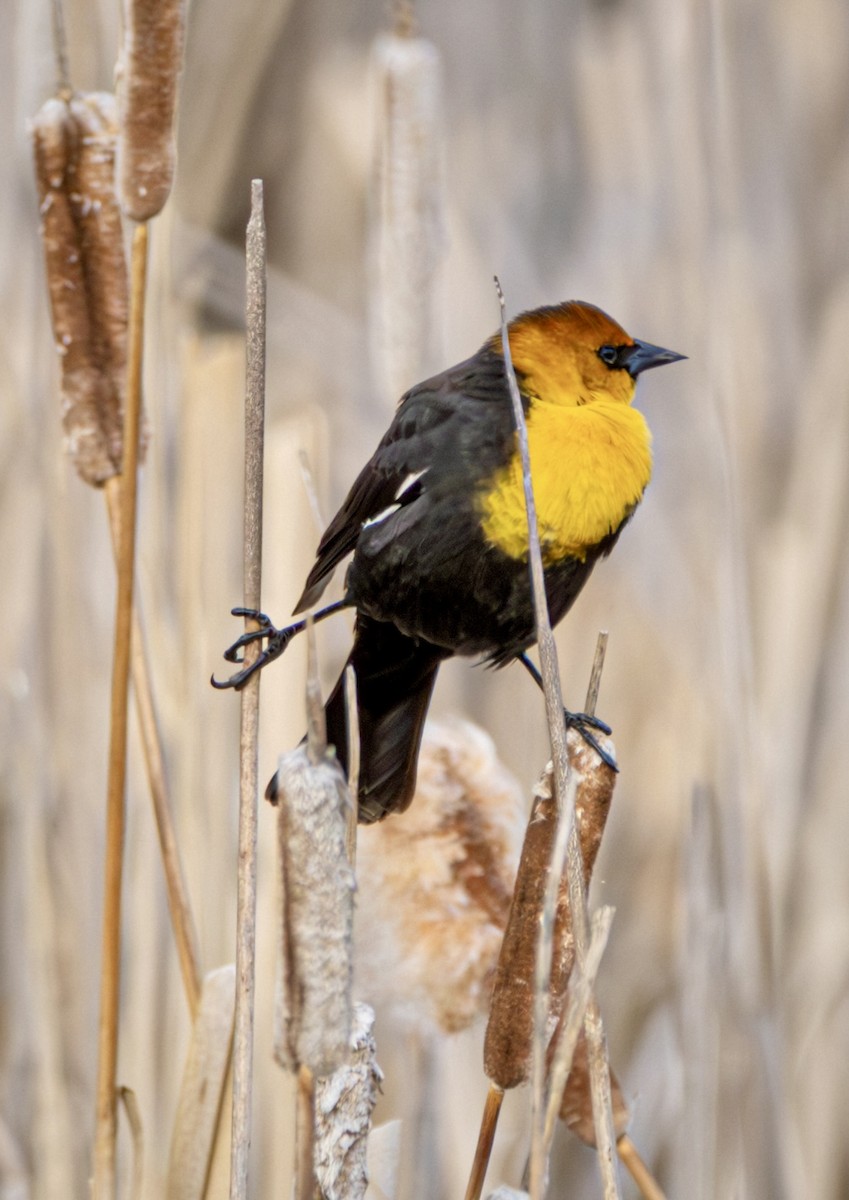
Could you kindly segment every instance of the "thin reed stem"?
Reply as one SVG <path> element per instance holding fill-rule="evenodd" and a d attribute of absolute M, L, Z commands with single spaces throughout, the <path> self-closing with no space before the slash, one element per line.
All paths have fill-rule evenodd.
<path fill-rule="evenodd" d="M 253 1070 L 257 867 L 256 863 L 259 690 L 259 673 L 255 673 L 241 691 L 239 838 L 237 892 L 236 997 L 233 1060 L 233 1086 L 230 1185 L 230 1200 L 244 1200 L 247 1195 Z M 251 192 L 251 214 L 247 230 L 247 343 L 246 366 L 244 535 L 244 607 L 259 610 L 261 597 L 262 502 L 264 430 L 266 293 L 266 247 L 262 180 L 253 180 Z M 259 642 L 247 647 L 244 660 L 249 664 L 259 652 Z"/>
<path fill-rule="evenodd" d="M 574 800 L 575 788 L 569 763 L 563 705 L 557 654 L 548 611 L 533 489 L 528 439 L 520 393 L 512 362 L 503 291 L 496 276 L 495 283 L 501 311 L 501 339 L 523 473 L 523 484 L 528 525 L 529 557 L 537 639 L 554 770 L 554 781 L 559 810 L 558 832 L 547 884 L 538 948 L 535 976 L 535 1032 L 532 1062 L 532 1092 L 533 1106 L 530 1178 L 531 1200 L 542 1200 L 546 1190 L 545 1117 L 546 1057 L 549 1002 L 548 987 L 552 963 L 554 919 L 560 879 L 565 867 L 572 920 L 576 965 L 583 972 L 588 942 L 586 901 L 580 848 L 576 829 Z M 599 1141 L 599 1158 L 606 1200 L 619 1196 L 615 1156 L 606 1153 L 607 1137 Z M 607 1106 L 608 1131 L 612 1136 L 612 1114 Z"/>
<path fill-rule="evenodd" d="M 666 1200 L 665 1194 L 654 1179 L 638 1152 L 636 1147 L 626 1133 L 617 1141 L 617 1148 L 619 1156 L 635 1183 L 643 1200 Z"/>
<path fill-rule="evenodd" d="M 92 1193 L 95 1200 L 111 1200 L 115 1197 L 116 1084 L 120 991 L 121 898 L 124 838 L 128 700 L 135 552 L 138 450 L 140 422 L 148 233 L 145 225 L 138 225 L 133 234 L 128 370 L 124 429 L 121 496 L 121 533 L 119 551 L 110 722 L 110 739 L 107 799 L 104 898 L 96 1114 Z"/>
<path fill-rule="evenodd" d="M 144 1135 L 140 1109 L 135 1093 L 129 1087 L 119 1087 L 118 1094 L 127 1119 L 132 1145 L 132 1166 L 130 1192 L 130 1200 L 141 1200 L 142 1196 L 144 1180 Z"/>
<path fill-rule="evenodd" d="M 51 0 L 51 16 L 53 48 L 56 72 L 56 91 L 58 95 L 64 98 L 70 97 L 72 90 L 67 40 L 67 34 L 62 0 Z"/>
<path fill-rule="evenodd" d="M 173 810 L 165 772 L 164 755 L 157 718 L 142 622 L 140 597 L 135 597 L 133 609 L 131 647 L 131 672 L 136 711 L 162 858 L 169 909 L 185 993 L 192 1021 L 196 1016 L 200 1001 L 201 984 L 200 959 L 196 929 L 174 823 Z M 117 563 L 120 529 L 120 476 L 115 476 L 106 482 L 104 490 Z"/>
<path fill-rule="evenodd" d="M 490 1084 L 483 1112 L 475 1153 L 464 1200 L 480 1200 L 486 1173 L 489 1162 L 504 1094 L 503 1089 L 494 1084 Z"/>
<path fill-rule="evenodd" d="M 302 1065 L 298 1070 L 297 1083 L 296 1116 L 296 1144 L 295 1189 L 294 1200 L 313 1200 L 315 1188 L 314 1159 L 315 1119 L 315 1085 L 313 1073 L 308 1067 Z"/>

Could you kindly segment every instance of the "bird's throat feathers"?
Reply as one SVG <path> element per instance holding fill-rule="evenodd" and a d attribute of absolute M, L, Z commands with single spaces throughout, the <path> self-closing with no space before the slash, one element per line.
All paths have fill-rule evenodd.
<path fill-rule="evenodd" d="M 638 410 L 613 399 L 598 399 L 590 405 L 570 407 L 536 398 L 531 401 L 527 424 L 536 509 L 544 562 L 548 564 L 569 556 L 584 560 L 588 552 L 618 530 L 639 502 L 652 474 L 651 439 L 645 419 Z M 485 483 L 479 494 L 482 528 L 486 540 L 513 558 L 525 558 L 528 552 L 527 523 L 520 456 L 516 447 L 507 465 L 499 470 Z"/>

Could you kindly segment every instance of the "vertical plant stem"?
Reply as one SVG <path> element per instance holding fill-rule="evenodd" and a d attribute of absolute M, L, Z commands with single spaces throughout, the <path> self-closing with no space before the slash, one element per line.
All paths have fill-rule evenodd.
<path fill-rule="evenodd" d="M 257 797 L 257 749 L 259 706 L 259 673 L 255 673 L 241 692 L 239 836 L 237 896 L 236 994 L 233 1063 L 233 1090 L 230 1183 L 230 1200 L 245 1200 L 247 1192 L 251 1118 L 255 969 Z M 260 607 L 261 583 L 262 503 L 265 381 L 266 249 L 262 180 L 253 180 L 251 191 L 251 213 L 247 231 L 247 314 L 244 533 L 244 606 L 256 609 Z M 246 649 L 245 662 L 253 661 L 260 649 L 256 642 Z"/>
<path fill-rule="evenodd" d="M 504 1093 L 503 1089 L 494 1084 L 490 1084 L 483 1112 L 475 1154 L 465 1195 L 465 1200 L 480 1200 L 486 1173 L 490 1158 Z"/>
<path fill-rule="evenodd" d="M 347 726 L 349 753 L 348 781 L 350 808 L 347 837 L 348 856 L 352 869 L 356 869 L 356 855 L 358 820 L 358 802 L 360 763 L 359 717 L 357 704 L 356 675 L 353 666 L 348 665 L 345 672 L 345 693 Z"/>
<path fill-rule="evenodd" d="M 121 532 L 119 552 L 111 700 L 107 806 L 98 1065 L 93 1177 L 93 1200 L 111 1200 L 115 1196 L 116 1082 L 120 989 L 120 946 L 121 896 L 125 816 L 127 720 L 136 523 L 138 448 L 140 421 L 148 228 L 139 224 L 133 234 L 128 373 L 124 427 L 121 497 Z"/>
<path fill-rule="evenodd" d="M 68 54 L 67 37 L 62 0 L 52 0 L 51 5 L 52 35 L 56 72 L 56 91 L 58 96 L 69 97 L 72 91 L 70 79 L 70 70 Z"/>
<path fill-rule="evenodd" d="M 315 1188 L 314 1161 L 315 1117 L 315 1090 L 313 1073 L 310 1068 L 302 1065 L 297 1074 L 295 1200 L 313 1200 Z"/>
<path fill-rule="evenodd" d="M 529 542 L 529 558 L 536 629 L 559 812 L 559 828 L 548 879 L 539 940 L 535 978 L 535 1032 L 532 1071 L 533 1118 L 530 1175 L 531 1200 L 542 1200 L 546 1187 L 546 1161 L 544 1132 L 546 1035 L 548 1020 L 548 985 L 552 959 L 554 916 L 560 878 L 565 865 L 578 970 L 583 972 L 588 940 L 587 915 L 580 847 L 576 832 L 574 800 L 575 789 L 570 770 L 556 647 L 549 619 L 532 481 L 528 439 L 521 397 L 512 363 L 503 292 L 497 277 L 495 281 L 501 312 L 501 339 L 522 467 Z M 599 1158 L 606 1200 L 619 1196 L 616 1157 L 599 1143 Z M 565 863 L 560 861 L 565 849 Z"/>
<path fill-rule="evenodd" d="M 130 1133 L 133 1151 L 130 1193 L 130 1200 L 141 1200 L 142 1196 L 144 1179 L 144 1135 L 140 1109 L 134 1092 L 129 1087 L 119 1087 L 118 1094 L 125 1112 Z"/>
<path fill-rule="evenodd" d="M 621 1160 L 626 1167 L 639 1191 L 643 1200 L 666 1200 L 665 1195 L 649 1171 L 638 1152 L 636 1147 L 626 1133 L 618 1141 L 618 1152 Z"/>
<path fill-rule="evenodd" d="M 197 934 L 173 819 L 173 810 L 166 780 L 163 750 L 158 725 L 140 611 L 140 599 L 136 597 L 133 610 L 131 648 L 131 672 L 135 704 L 162 857 L 169 908 L 185 992 L 192 1021 L 196 1016 L 200 1000 L 201 980 Z M 120 476 L 113 476 L 104 486 L 114 550 L 117 562 L 120 533 Z"/>

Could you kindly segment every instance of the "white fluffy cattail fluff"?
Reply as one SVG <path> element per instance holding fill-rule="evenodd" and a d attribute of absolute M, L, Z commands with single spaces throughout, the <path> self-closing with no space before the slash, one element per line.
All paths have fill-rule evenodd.
<path fill-rule="evenodd" d="M 318 1077 L 331 1072 L 348 1060 L 351 1025 L 351 966 L 354 877 L 348 861 L 345 844 L 348 805 L 347 784 L 335 756 L 326 754 L 314 763 L 305 744 L 281 757 L 277 776 L 279 793 L 279 832 L 282 896 L 282 984 L 275 1001 L 275 1054 L 280 1064 L 294 1070 L 306 1065 Z"/>
<path fill-rule="evenodd" d="M 367 1004 L 355 1003 L 350 1044 L 350 1061 L 316 1083 L 315 1104 L 315 1160 L 316 1176 L 323 1200 L 363 1200 L 368 1184 L 366 1165 L 367 1144 L 372 1114 L 383 1075 L 377 1063 L 374 1033 L 374 1012 Z"/>
<path fill-rule="evenodd" d="M 440 93 L 441 70 L 438 52 L 432 43 L 423 38 L 396 33 L 381 35 L 375 42 L 373 57 L 374 91 L 376 98 L 376 165 L 371 219 L 372 267 L 371 324 L 377 377 L 385 387 L 388 403 L 394 406 L 404 391 L 434 370 L 440 348 L 436 342 L 434 281 L 443 243 Z"/>
<path fill-rule="evenodd" d="M 402 1007 L 408 1016 L 452 1033 L 466 1027 L 485 1011 L 509 909 L 526 808 L 519 785 L 498 759 L 492 741 L 482 730 L 465 721 L 427 725 L 419 758 L 417 790 L 412 805 L 403 815 L 361 830 L 358 845 L 358 875 L 360 882 L 357 919 L 359 990 Z"/>

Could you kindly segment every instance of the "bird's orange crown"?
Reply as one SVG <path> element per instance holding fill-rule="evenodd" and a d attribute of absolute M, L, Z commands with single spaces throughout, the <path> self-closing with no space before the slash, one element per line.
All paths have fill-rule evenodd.
<path fill-rule="evenodd" d="M 626 370 L 610 370 L 597 353 L 604 346 L 631 346 L 635 341 L 613 319 L 594 305 L 575 300 L 523 313 L 509 324 L 509 334 L 511 353 L 522 391 L 535 400 L 569 407 L 590 403 L 598 399 L 613 399 L 629 405 L 635 394 L 635 381 Z M 501 337 L 499 333 L 490 340 L 490 347 L 501 354 Z"/>

